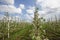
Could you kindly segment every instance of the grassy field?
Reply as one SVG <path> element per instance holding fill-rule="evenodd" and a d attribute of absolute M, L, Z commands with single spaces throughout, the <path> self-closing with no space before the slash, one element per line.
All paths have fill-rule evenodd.
<path fill-rule="evenodd" d="M 3 40 L 4 37 L 4 40 L 36 40 L 33 37 L 34 36 L 34 31 L 33 30 L 34 30 L 34 27 L 32 23 L 28 23 L 28 22 L 21 22 L 21 23 L 16 23 L 16 22 L 10 23 L 10 30 L 9 30 L 9 33 L 10 33 L 10 38 L 7 37 L 8 35 L 7 34 L 8 34 L 8 31 L 7 31 L 7 22 L 5 23 L 4 22 L 0 22 L 0 33 L 2 33 L 2 34 L 0 34 L 0 40 Z M 40 32 L 39 33 L 40 35 L 39 36 L 41 39 L 44 39 L 47 38 L 51 40 L 60 40 L 60 21 L 57 22 L 55 21 L 54 22 L 45 22 L 45 23 L 42 23 L 42 26 L 41 29 L 39 30 Z M 12 27 L 11 25 L 13 25 Z M 43 30 L 45 30 L 45 32 Z M 41 30 L 41 29 L 43 29 Z M 43 31 L 43 32 L 42 32 Z M 4 35 L 4 36 L 3 35 Z"/>

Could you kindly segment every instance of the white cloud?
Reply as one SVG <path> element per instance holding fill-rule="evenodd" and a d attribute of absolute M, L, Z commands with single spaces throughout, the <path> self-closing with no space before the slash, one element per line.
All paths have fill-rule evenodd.
<path fill-rule="evenodd" d="M 46 11 L 38 11 L 39 14 L 46 14 Z"/>
<path fill-rule="evenodd" d="M 0 0 L 0 3 L 1 1 L 2 5 L 0 5 L 0 12 L 4 12 L 2 13 L 6 12 L 11 13 L 17 13 L 21 14 L 22 13 L 22 9 L 25 9 L 25 5 L 24 4 L 20 4 L 18 8 L 17 9 L 14 5 L 14 0 Z M 17 22 L 20 17 L 22 20 L 21 16 L 12 16 L 14 17 L 9 17 L 9 20 L 14 20 L 14 21 L 17 20 Z M 0 16 L 3 17 L 5 16 Z M 4 6 L 4 4 L 5 4 L 5 5 Z M 7 4 L 8 4 L 8 5 L 7 6 Z M 17 19 L 15 19 L 15 18 L 16 18 Z"/>
<path fill-rule="evenodd" d="M 5 4 L 9 4 L 13 5 L 14 4 L 14 0 L 0 0 L 0 2 L 4 3 Z"/>
<path fill-rule="evenodd" d="M 36 4 L 39 4 L 43 1 L 45 0 L 36 0 Z"/>
<path fill-rule="evenodd" d="M 20 13 L 21 14 L 22 13 L 22 9 L 26 8 L 25 7 L 24 4 L 20 4 L 18 8 L 17 9 L 14 5 L 14 0 L 0 0 L 0 3 L 1 1 L 2 5 L 0 5 L 0 12 L 4 12 L 13 13 Z M 4 5 L 5 3 L 6 5 Z M 7 4 L 8 4 L 9 5 L 7 5 Z"/>
<path fill-rule="evenodd" d="M 56 8 L 60 7 L 60 0 L 37 0 L 37 4 L 43 6 L 41 7 L 45 7 Z"/>
<path fill-rule="evenodd" d="M 34 17 L 35 7 L 33 6 L 29 6 L 29 8 L 25 11 L 27 12 L 26 17 L 27 15 L 28 19 L 32 20 Z"/>
<path fill-rule="evenodd" d="M 24 4 L 20 4 L 20 8 L 23 9 L 25 9 L 25 5 Z"/>
<path fill-rule="evenodd" d="M 35 7 L 28 7 L 30 8 L 26 10 L 28 14 L 31 14 L 29 16 L 32 18 L 34 18 Z M 46 15 L 47 10 L 38 10 L 39 18 L 43 16 L 45 13 Z"/>
<path fill-rule="evenodd" d="M 32 15 L 25 14 L 26 18 L 27 23 L 28 22 L 31 22 L 33 19 Z"/>
<path fill-rule="evenodd" d="M 29 9 L 25 11 L 27 11 L 27 13 L 33 13 L 35 12 L 31 9 Z"/>
<path fill-rule="evenodd" d="M 43 10 L 38 12 L 41 14 L 47 14 L 43 16 L 46 18 L 44 19 L 48 19 L 52 17 L 54 20 L 54 17 L 55 13 L 57 17 L 59 12 L 60 13 L 60 0 L 36 0 L 36 5 L 41 6 L 40 8 Z M 52 16 L 52 14 L 53 14 L 53 15 Z M 60 15 L 60 14 L 59 14 L 59 15 Z"/>
<path fill-rule="evenodd" d="M 54 14 L 49 14 L 45 16 L 44 15 L 44 19 L 46 19 L 46 21 L 50 21 L 48 20 L 52 21 L 55 21 L 57 17 L 57 20 L 60 20 L 60 13 L 52 13 Z"/>
<path fill-rule="evenodd" d="M 45 11 L 38 11 L 39 16 L 38 17 L 38 18 L 42 17 L 46 14 L 48 13 Z"/>
<path fill-rule="evenodd" d="M 59 5 L 60 1 L 58 0 L 49 0 L 51 1 L 47 0 L 43 3 L 41 4 L 46 7 L 56 8 L 60 7 L 60 3 Z"/>
<path fill-rule="evenodd" d="M 25 11 L 30 14 L 34 13 L 35 9 L 35 7 L 28 7 L 30 8 Z"/>
<path fill-rule="evenodd" d="M 33 19 L 29 16 L 31 15 L 26 14 L 26 17 L 29 19 Z"/>
<path fill-rule="evenodd" d="M 21 11 L 21 8 L 16 8 L 15 6 L 11 5 L 0 5 L 0 12 L 4 12 L 15 13 L 21 13 L 22 9 Z"/>
<path fill-rule="evenodd" d="M 0 20 L 2 20 L 4 15 L 1 15 L 0 13 Z"/>
<path fill-rule="evenodd" d="M 20 17 L 22 17 L 17 15 L 12 17 L 14 18 L 11 20 L 18 21 L 16 22 L 20 21 Z"/>

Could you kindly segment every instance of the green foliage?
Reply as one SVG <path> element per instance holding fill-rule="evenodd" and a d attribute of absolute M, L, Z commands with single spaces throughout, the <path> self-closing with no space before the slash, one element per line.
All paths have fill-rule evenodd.
<path fill-rule="evenodd" d="M 14 23 L 10 22 L 9 25 L 10 23 L 10 32 L 9 30 L 10 34 L 10 38 L 8 39 L 7 36 L 7 22 L 0 21 L 0 33 L 3 33 L 1 34 L 0 35 L 0 40 L 4 39 L 2 38 L 4 37 L 5 40 L 35 40 L 33 37 L 34 37 L 34 34 L 36 30 L 34 32 L 33 29 L 34 31 L 34 27 L 31 23 L 23 22 L 19 22 L 21 23 L 17 22 L 12 22 Z M 39 27 L 38 31 L 39 29 L 39 34 L 41 35 L 39 35 L 42 39 L 46 37 L 51 40 L 60 40 L 60 21 L 56 21 L 58 22 L 54 21 L 54 22 L 46 22 L 42 24 L 41 23 L 42 27 Z M 44 29 L 45 31 L 46 32 L 43 31 Z M 4 35 L 4 36 L 3 36 L 3 35 Z"/>
<path fill-rule="evenodd" d="M 1 23 L 0 26 L 0 33 L 2 33 L 3 33 L 4 37 L 4 39 L 6 40 L 32 40 L 31 36 L 30 35 L 33 28 L 33 25 L 31 23 L 23 22 L 20 23 L 16 22 L 12 22 L 14 23 L 9 22 L 10 28 L 10 32 L 9 30 L 10 34 L 10 38 L 8 39 L 7 36 L 8 33 L 6 32 L 7 30 L 7 22 L 3 23 L 5 22 L 0 22 Z M 3 38 L 3 36 L 0 34 L 0 40 L 2 40 Z"/>
<path fill-rule="evenodd" d="M 43 29 L 46 31 L 46 35 L 45 35 L 48 39 L 53 40 L 60 40 L 60 21 L 55 21 L 53 22 L 48 22 L 43 25 Z"/>

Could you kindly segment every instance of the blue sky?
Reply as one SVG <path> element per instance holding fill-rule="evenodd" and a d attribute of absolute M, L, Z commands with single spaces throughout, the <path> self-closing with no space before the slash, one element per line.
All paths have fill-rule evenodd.
<path fill-rule="evenodd" d="M 48 19 L 52 17 L 54 20 L 54 17 L 55 15 L 59 17 L 60 13 L 60 0 L 44 0 L 46 1 L 42 0 L 0 0 L 0 17 L 4 18 L 3 17 L 4 13 L 7 12 L 11 15 L 9 16 L 15 17 L 29 21 L 33 19 L 34 15 L 35 7 L 36 5 L 39 9 L 38 11 L 39 15 L 39 19 L 41 17 L 45 17 L 43 18 Z"/>
<path fill-rule="evenodd" d="M 15 3 L 14 3 L 17 8 L 19 5 L 19 4 L 23 4 L 27 7 L 30 6 L 34 6 L 35 2 L 35 0 L 15 0 Z"/>
<path fill-rule="evenodd" d="M 26 10 L 29 9 L 29 7 L 32 7 L 35 6 L 35 0 L 14 0 L 12 1 L 12 0 L 10 0 L 8 1 L 8 0 L 2 0 L 0 1 L 0 15 L 4 15 L 6 11 L 12 16 L 18 16 L 20 18 L 24 19 L 24 20 L 28 18 L 26 15 L 27 13 Z M 22 7 L 23 9 L 20 8 Z M 6 6 L 5 8 L 4 6 Z M 10 7 L 12 7 L 12 9 Z M 16 13 L 15 11 L 17 11 Z M 17 8 L 19 8 L 17 9 Z M 19 11 L 18 10 L 19 9 Z M 10 1 L 10 2 L 9 2 Z M 22 6 L 21 5 L 22 5 Z M 21 7 L 20 6 L 21 6 Z M 9 10 L 10 9 L 10 10 Z M 13 10 L 12 9 L 13 9 Z M 15 9 L 16 9 L 16 10 Z M 12 11 L 11 11 L 12 10 Z M 14 11 L 14 12 L 13 11 Z M 22 12 L 21 12 L 22 11 Z M 10 13 L 11 12 L 11 13 Z"/>
<path fill-rule="evenodd" d="M 15 0 L 14 6 L 15 5 L 17 7 L 19 7 L 20 4 L 24 4 L 25 6 L 25 8 L 22 12 L 22 16 L 21 14 L 22 19 L 25 19 L 23 20 L 27 19 L 26 14 L 27 13 L 26 10 L 27 9 L 31 6 L 35 6 L 35 0 Z"/>

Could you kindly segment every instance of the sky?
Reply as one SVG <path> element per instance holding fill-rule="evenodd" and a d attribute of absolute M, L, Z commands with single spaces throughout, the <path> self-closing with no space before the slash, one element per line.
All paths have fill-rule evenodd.
<path fill-rule="evenodd" d="M 45 20 L 46 18 L 46 20 L 50 18 L 52 18 L 54 21 L 56 15 L 59 19 L 60 13 L 60 0 L 0 0 L 0 19 L 3 19 L 5 13 L 8 12 L 10 16 L 9 19 L 10 17 L 10 21 L 12 19 L 11 16 L 13 17 L 13 20 L 16 20 L 14 18 L 16 17 L 17 20 L 19 18 L 21 20 L 31 21 L 34 17 L 35 6 L 36 7 L 40 8 L 39 9 L 38 11 L 39 15 L 39 19 L 40 17 L 44 17 Z"/>

